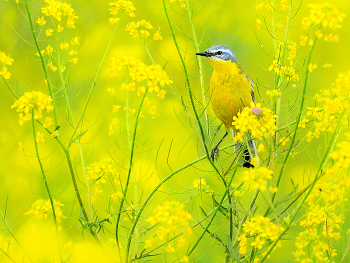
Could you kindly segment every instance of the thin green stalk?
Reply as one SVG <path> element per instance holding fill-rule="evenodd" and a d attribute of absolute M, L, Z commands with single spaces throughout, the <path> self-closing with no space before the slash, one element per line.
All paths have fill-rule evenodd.
<path fill-rule="evenodd" d="M 119 24 L 120 21 L 118 21 L 115 27 L 115 29 L 111 38 L 108 44 L 105 52 L 102 58 L 101 63 L 98 69 L 94 79 L 91 85 L 91 87 L 86 101 L 82 112 L 77 124 L 73 132 L 68 144 L 67 148 L 69 148 L 73 142 L 74 138 L 74 137 L 81 122 L 84 117 L 86 109 L 87 109 L 89 103 L 93 92 L 95 87 L 96 87 L 97 80 L 99 76 L 103 65 L 112 43 L 116 34 Z"/>
<path fill-rule="evenodd" d="M 200 56 L 196 56 L 197 62 L 198 62 L 199 72 L 199 80 L 201 89 L 202 97 L 202 101 L 204 110 L 204 114 L 206 122 L 206 130 L 209 138 L 211 137 L 210 132 L 209 119 L 207 109 L 206 95 L 204 83 L 204 73 L 202 61 L 202 57 Z M 194 44 L 195 44 L 195 49 L 197 53 L 200 52 L 199 47 L 198 41 L 197 39 L 196 32 L 193 21 L 193 18 L 190 6 L 188 0 L 186 0 L 186 3 L 188 14 L 189 19 L 192 32 Z"/>
<path fill-rule="evenodd" d="M 40 46 L 39 48 L 38 42 L 33 25 L 31 14 L 29 10 L 28 1 L 26 0 L 24 1 L 30 25 L 31 30 L 35 44 L 36 47 L 40 57 L 40 59 L 44 73 L 46 83 L 47 83 L 50 95 L 53 100 L 53 102 L 52 100 L 54 110 L 53 111 L 54 113 L 55 125 L 57 128 L 58 124 L 57 114 L 56 107 L 56 103 L 54 95 L 52 91 L 52 89 L 46 66 L 45 65 L 44 59 L 41 53 Z"/>
<path fill-rule="evenodd" d="M 8 253 L 7 254 L 5 250 L 4 252 L 4 250 L 0 248 L 0 251 L 10 260 L 15 263 L 17 262 L 13 260 Z"/>
<path fill-rule="evenodd" d="M 116 241 L 119 247 L 119 235 L 118 237 L 120 219 L 123 207 L 124 202 L 126 198 L 130 180 L 133 163 L 135 145 L 137 130 L 140 113 L 146 96 L 148 91 L 147 87 L 146 90 L 144 94 L 139 108 L 137 114 L 134 126 L 134 130 L 132 140 L 130 156 L 129 166 L 126 183 L 124 189 L 123 196 L 121 200 L 119 208 L 116 223 Z M 129 252 L 127 249 L 126 253 L 126 257 L 125 259 L 127 263 L 128 261 L 128 256 Z"/>
<path fill-rule="evenodd" d="M 295 127 L 293 135 L 291 142 L 284 159 L 282 165 L 281 169 L 278 176 L 276 185 L 277 189 L 279 185 L 281 180 L 284 169 L 287 163 L 288 158 L 291 151 L 294 146 L 294 144 L 299 126 L 299 124 L 303 110 L 304 105 L 308 78 L 309 72 L 308 68 L 307 66 L 306 71 L 305 80 L 302 93 L 301 102 L 299 112 L 297 118 Z M 310 63 L 315 44 L 317 40 L 317 37 L 315 37 L 314 42 L 311 48 L 309 56 L 307 61 L 307 65 L 311 64 Z M 276 194 L 277 193 L 274 193 L 271 198 L 272 202 L 274 201 Z M 265 212 L 264 216 L 268 215 L 269 209 L 269 208 Z"/>
<path fill-rule="evenodd" d="M 61 69 L 62 66 L 61 61 L 61 56 L 60 48 L 57 48 L 57 56 L 58 70 L 61 83 L 64 93 L 64 97 L 66 101 L 66 104 L 68 116 L 74 129 L 76 128 L 75 122 L 72 111 L 68 96 L 68 93 L 65 79 L 64 79 L 62 70 Z M 89 208 L 90 214 L 90 220 L 92 220 L 94 215 L 93 214 L 92 204 L 91 199 L 91 192 L 90 185 L 88 181 L 86 170 L 86 166 L 84 157 L 81 144 L 80 141 L 80 137 L 77 141 L 77 142 L 79 149 L 81 161 L 82 168 L 86 187 L 87 187 Z M 59 33 L 56 30 L 56 46 L 59 47 L 60 45 Z"/>
<path fill-rule="evenodd" d="M 21 248 L 24 253 L 24 254 L 28 259 L 31 262 L 33 262 L 29 256 L 24 248 L 18 240 L 14 234 L 12 230 L 8 224 L 6 219 L 1 209 L 0 211 L 0 216 L 2 220 L 5 225 L 7 230 L 8 230 L 12 237 L 16 242 L 20 248 Z"/>
<path fill-rule="evenodd" d="M 308 197 L 311 193 L 319 177 L 328 157 L 329 153 L 335 144 L 337 140 L 338 135 L 336 131 L 340 129 L 342 117 L 344 116 L 344 112 L 340 118 L 334 133 L 332 136 L 330 143 L 324 155 L 318 168 L 314 179 L 308 191 L 291 215 L 289 222 L 287 226 L 280 234 L 276 240 L 272 244 L 267 252 L 261 260 L 261 263 L 266 260 L 266 259 L 272 251 L 274 247 L 275 247 L 277 243 L 288 230 L 289 230 L 302 206 L 305 202 Z"/>
<path fill-rule="evenodd" d="M 189 251 L 185 254 L 188 256 L 192 253 L 199 243 L 200 241 L 201 240 L 216 216 L 217 213 L 221 207 L 225 199 L 226 195 L 228 195 L 230 189 L 228 188 L 230 187 L 226 187 L 225 191 L 222 198 L 221 199 L 209 222 L 196 241 L 192 248 L 188 250 Z M 228 185 L 229 186 L 232 184 L 234 176 L 238 168 L 239 162 L 237 162 L 232 176 L 231 177 L 229 182 Z M 242 147 L 238 155 L 234 158 L 240 160 L 242 157 L 244 152 L 242 151 L 243 147 Z"/>
<path fill-rule="evenodd" d="M 60 249 L 58 225 L 56 215 L 54 204 L 54 201 L 51 195 L 48 184 L 44 169 L 40 158 L 38 147 L 36 139 L 35 125 L 34 112 L 32 109 L 32 124 L 33 136 L 36 154 L 37 158 L 40 168 L 45 186 L 46 190 L 48 194 L 52 210 L 53 214 L 54 221 L 55 227 L 55 231 L 57 238 L 57 246 L 60 259 L 60 262 L 63 262 L 61 251 Z"/>

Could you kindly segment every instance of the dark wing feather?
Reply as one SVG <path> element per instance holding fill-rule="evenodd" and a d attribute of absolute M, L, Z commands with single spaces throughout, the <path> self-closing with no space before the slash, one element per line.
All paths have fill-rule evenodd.
<path fill-rule="evenodd" d="M 238 64 L 239 67 L 245 76 L 251 84 L 251 94 L 253 102 L 256 103 L 255 99 L 255 95 L 254 91 L 253 86 L 255 86 L 255 84 L 252 80 L 247 74 L 244 70 L 241 65 Z"/>

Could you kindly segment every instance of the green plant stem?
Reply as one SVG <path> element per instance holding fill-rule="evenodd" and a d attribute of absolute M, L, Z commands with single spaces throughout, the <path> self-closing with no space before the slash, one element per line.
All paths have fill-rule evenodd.
<path fill-rule="evenodd" d="M 228 187 L 226 187 L 225 191 L 217 207 L 207 225 L 200 235 L 191 249 L 190 248 L 186 254 L 188 256 L 192 253 L 199 243 L 200 241 L 201 240 L 216 216 L 217 213 L 221 207 L 225 198 L 229 193 L 230 188 Z M 237 162 L 234 168 L 234 170 L 233 175 L 232 175 L 228 184 L 229 187 L 232 183 L 234 176 L 234 175 L 236 172 L 237 171 L 239 162 Z M 237 159 L 240 160 L 243 155 L 244 152 L 243 151 L 242 152 L 243 146 L 238 154 L 235 158 L 237 161 Z"/>
<path fill-rule="evenodd" d="M 52 99 L 53 105 L 54 111 L 53 109 L 54 114 L 55 124 L 56 128 L 58 125 L 58 121 L 57 117 L 56 104 L 51 85 L 46 66 L 45 65 L 44 59 L 41 53 L 40 46 L 39 48 L 37 37 L 36 37 L 32 19 L 31 14 L 29 10 L 28 1 L 26 0 L 24 1 L 28 17 L 28 21 L 29 21 L 32 34 L 35 44 L 35 45 L 40 57 L 40 59 L 44 73 L 46 83 L 47 83 L 50 95 Z"/>
<path fill-rule="evenodd" d="M 208 148 L 206 144 L 206 139 L 202 125 L 195 106 L 194 100 L 188 73 L 186 65 L 175 36 L 169 16 L 166 7 L 165 0 L 163 0 L 163 6 L 164 10 L 173 39 L 175 45 L 182 64 L 183 69 L 185 74 L 186 80 L 192 108 L 199 128 L 200 134 L 200 138 L 208 160 L 216 172 L 223 182 L 226 189 L 226 193 L 228 194 L 229 198 L 228 198 L 230 206 L 230 225 L 229 223 L 230 230 L 230 234 L 231 240 L 233 235 L 232 231 L 233 231 L 232 227 L 233 223 L 232 210 L 232 201 L 230 197 L 230 191 L 229 186 L 230 188 L 231 183 L 227 184 L 225 178 L 221 175 L 219 171 L 211 159 Z M 205 230 L 202 234 L 202 237 L 198 241 L 202 238 L 207 229 L 211 223 L 211 221 Z M 231 182 L 232 182 L 235 172 L 234 172 L 231 178 Z M 216 215 L 216 212 L 213 216 L 213 220 Z M 236 171 L 238 164 L 238 162 L 235 170 Z"/>
<path fill-rule="evenodd" d="M 198 62 L 199 72 L 199 80 L 201 89 L 202 101 L 204 110 L 204 114 L 206 123 L 206 130 L 209 138 L 211 137 L 210 132 L 209 119 L 207 109 L 206 95 L 204 83 L 204 73 L 202 61 L 202 57 L 200 56 L 196 56 L 197 62 Z M 190 7 L 189 0 L 186 0 L 186 3 L 188 14 L 189 19 L 192 32 L 193 40 L 195 45 L 195 49 L 197 53 L 200 52 L 199 47 L 199 46 L 194 25 L 192 12 Z"/>
<path fill-rule="evenodd" d="M 287 231 L 289 230 L 302 206 L 312 191 L 316 183 L 327 160 L 330 152 L 334 145 L 337 140 L 338 135 L 337 132 L 342 124 L 341 123 L 342 117 L 344 116 L 344 112 L 339 120 L 334 133 L 332 136 L 329 146 L 328 146 L 319 166 L 316 173 L 315 178 L 312 183 L 308 191 L 303 198 L 291 215 L 290 218 L 289 223 L 288 223 L 286 228 L 280 233 L 278 237 L 272 244 L 269 248 L 267 252 L 263 257 L 260 262 L 260 263 L 264 262 L 278 242 Z"/>
<path fill-rule="evenodd" d="M 4 224 L 14 240 L 15 240 L 18 245 L 22 250 L 23 251 L 25 256 L 27 257 L 30 262 L 33 262 L 24 248 L 18 240 L 14 234 L 12 230 L 8 224 L 6 219 L 1 209 L 0 211 L 0 216 Z"/>
<path fill-rule="evenodd" d="M 63 262 L 62 256 L 60 248 L 59 235 L 58 226 L 55 209 L 54 205 L 54 201 L 50 192 L 50 191 L 45 173 L 40 157 L 37 143 L 36 138 L 35 122 L 34 117 L 34 111 L 33 109 L 31 113 L 32 115 L 32 124 L 33 136 L 35 148 L 37 159 L 39 164 L 43 179 L 46 190 L 48 194 L 52 210 L 54 221 L 55 227 L 55 231 L 57 238 L 57 246 L 60 259 L 60 262 Z"/>
<path fill-rule="evenodd" d="M 120 219 L 123 207 L 123 205 L 127 195 L 130 179 L 133 165 L 133 161 L 135 145 L 137 130 L 140 113 L 146 96 L 148 91 L 148 87 L 147 87 L 144 94 L 138 110 L 134 126 L 134 130 L 132 140 L 130 156 L 129 167 L 126 181 L 125 186 L 118 211 L 118 213 L 116 223 L 116 240 L 118 247 L 120 243 L 119 240 L 119 229 Z M 126 253 L 125 263 L 126 262 L 128 262 L 129 251 L 130 247 L 128 247 Z M 130 237 L 131 236 L 133 232 L 131 230 L 129 236 Z"/>
<path fill-rule="evenodd" d="M 105 61 L 106 57 L 108 53 L 117 31 L 119 24 L 120 21 L 118 21 L 115 27 L 114 31 L 110 40 L 108 44 L 105 52 L 102 58 L 100 65 L 97 70 L 95 77 L 91 85 L 87 99 L 84 106 L 83 110 L 76 126 L 72 134 L 68 144 L 67 148 L 70 148 L 71 144 L 73 143 L 74 137 L 81 122 L 84 117 L 86 111 L 91 98 L 93 92 L 95 87 L 96 87 L 98 77 L 99 77 L 101 70 L 102 67 Z"/>
<path fill-rule="evenodd" d="M 306 70 L 305 80 L 302 93 L 301 102 L 299 112 L 297 118 L 295 127 L 292 139 L 290 145 L 290 146 L 287 151 L 286 155 L 284 159 L 277 180 L 276 185 L 277 189 L 279 185 L 282 177 L 282 175 L 291 151 L 294 145 L 298 129 L 299 124 L 303 110 L 305 101 L 306 91 L 308 78 L 309 72 L 308 67 Z M 311 64 L 310 63 L 315 44 L 317 40 L 317 37 L 315 37 L 313 45 L 311 47 L 310 53 L 307 61 L 307 65 Z M 271 198 L 272 204 L 275 198 L 276 194 L 276 193 L 274 193 Z M 265 215 L 266 217 L 269 212 L 269 207 L 265 212 L 264 217 Z"/>

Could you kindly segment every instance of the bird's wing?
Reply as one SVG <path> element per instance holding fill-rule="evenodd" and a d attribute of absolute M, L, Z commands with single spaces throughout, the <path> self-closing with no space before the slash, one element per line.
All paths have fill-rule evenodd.
<path fill-rule="evenodd" d="M 252 100 L 255 104 L 256 103 L 255 99 L 255 95 L 254 91 L 253 86 L 255 86 L 255 84 L 250 77 L 249 77 L 240 64 L 238 64 L 240 69 L 241 69 L 243 73 L 248 80 L 251 84 L 251 92 Z"/>

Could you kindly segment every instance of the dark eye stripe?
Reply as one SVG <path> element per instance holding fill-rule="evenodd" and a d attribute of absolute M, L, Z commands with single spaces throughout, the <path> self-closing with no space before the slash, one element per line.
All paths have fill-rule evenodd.
<path fill-rule="evenodd" d="M 220 55 L 222 54 L 222 51 L 216 51 L 218 52 L 215 54 Z"/>

